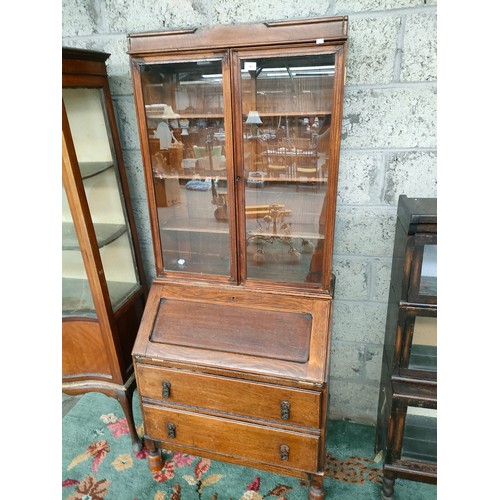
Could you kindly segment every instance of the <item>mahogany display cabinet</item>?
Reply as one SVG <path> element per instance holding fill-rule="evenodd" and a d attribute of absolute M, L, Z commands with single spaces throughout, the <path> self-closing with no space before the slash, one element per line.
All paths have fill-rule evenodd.
<path fill-rule="evenodd" d="M 376 439 L 376 452 L 382 450 L 384 457 L 384 472 L 382 498 L 392 499 L 396 477 L 437 484 L 437 200 L 433 198 L 410 198 L 402 194 L 399 199 L 393 257 L 380 390 Z"/>
<path fill-rule="evenodd" d="M 90 50 L 63 48 L 62 53 L 62 328 L 62 392 L 72 395 L 95 391 L 114 397 L 120 402 L 128 423 L 134 449 L 138 451 L 142 445 L 137 436 L 132 410 L 132 395 L 136 386 L 131 353 L 145 304 L 144 276 L 109 87 L 105 63 L 110 54 Z"/>
<path fill-rule="evenodd" d="M 311 479 L 310 498 L 322 498 L 328 397 L 329 359 L 333 288 L 332 261 L 347 32 L 347 17 L 242 25 L 233 25 L 128 35 L 132 77 L 148 198 L 157 275 L 151 288 L 133 354 L 151 470 L 162 469 L 162 448 Z"/>

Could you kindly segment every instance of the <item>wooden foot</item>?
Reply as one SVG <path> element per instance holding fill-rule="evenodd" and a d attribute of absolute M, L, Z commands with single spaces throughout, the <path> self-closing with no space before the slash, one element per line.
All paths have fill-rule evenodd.
<path fill-rule="evenodd" d="M 384 476 L 383 478 L 381 496 L 382 500 L 392 500 L 393 496 L 394 488 L 395 481 L 394 478 L 389 478 Z"/>
<path fill-rule="evenodd" d="M 164 463 L 163 458 L 161 452 L 152 441 L 145 440 L 145 445 L 148 451 L 148 462 L 149 468 L 151 472 L 158 472 L 162 470 Z"/>
<path fill-rule="evenodd" d="M 319 479 L 315 478 L 317 479 L 312 479 L 310 484 L 308 500 L 325 500 L 325 492 L 323 488 L 323 483 L 322 479 L 323 478 Z"/>

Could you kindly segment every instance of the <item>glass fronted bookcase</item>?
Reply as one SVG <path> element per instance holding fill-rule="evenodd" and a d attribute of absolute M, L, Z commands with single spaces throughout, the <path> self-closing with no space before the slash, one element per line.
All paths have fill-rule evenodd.
<path fill-rule="evenodd" d="M 333 287 L 332 262 L 347 34 L 347 17 L 328 18 L 129 34 L 129 48 L 136 109 L 148 197 L 156 273 L 133 352 L 151 469 L 161 468 L 161 447 L 311 478 L 311 498 L 322 498 L 325 432 L 328 407 L 329 349 Z M 210 440 L 203 430 L 211 425 Z M 235 434 L 244 441 L 237 447 Z"/>
<path fill-rule="evenodd" d="M 384 458 L 384 472 L 382 498 L 393 499 L 396 478 L 416 480 L 435 484 L 437 480 L 437 253 L 437 200 L 433 198 L 411 198 L 401 194 L 399 198 L 393 257 L 379 400 L 375 452 L 382 451 Z"/>

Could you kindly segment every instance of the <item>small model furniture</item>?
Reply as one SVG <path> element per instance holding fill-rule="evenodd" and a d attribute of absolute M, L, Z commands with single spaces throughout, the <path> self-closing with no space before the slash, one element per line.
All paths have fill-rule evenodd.
<path fill-rule="evenodd" d="M 330 18 L 131 34 L 129 40 L 133 86 L 145 174 L 157 275 L 152 285 L 133 353 L 151 471 L 162 469 L 161 448 L 310 479 L 310 499 L 324 499 L 323 479 L 329 394 L 330 336 L 334 283 L 332 261 L 347 29 L 347 17 Z M 167 175 L 177 175 L 180 187 L 179 203 L 165 206 L 155 192 L 152 158 L 155 148 L 150 133 L 164 119 L 151 109 L 171 109 L 177 118 L 167 120 L 179 142 L 162 149 L 179 148 L 183 153 L 184 172 L 178 172 L 172 164 L 166 166 Z M 277 151 L 279 141 L 290 144 L 304 132 L 311 143 L 323 124 L 329 124 L 325 129 L 325 180 L 316 187 L 316 179 L 295 178 L 296 150 Z M 271 173 L 265 160 L 267 144 L 287 159 L 283 171 Z M 296 190 L 296 182 L 313 186 L 313 190 Z M 305 118 L 318 127 L 303 127 Z"/>
<path fill-rule="evenodd" d="M 390 500 L 393 496 L 395 479 L 400 478 L 432 483 L 437 483 L 437 266 L 437 200 L 433 198 L 410 198 L 402 194 L 399 199 L 384 349 L 381 378 L 376 439 L 376 452 L 382 450 L 384 457 L 384 472 L 382 498 Z"/>
<path fill-rule="evenodd" d="M 121 152 L 106 72 L 105 62 L 110 54 L 80 49 L 62 48 L 62 178 L 63 182 L 62 199 L 62 388 L 65 393 L 73 395 L 96 391 L 116 398 L 122 406 L 130 431 L 134 450 L 138 451 L 142 445 L 137 435 L 132 412 L 132 395 L 136 385 L 132 363 L 131 352 L 145 304 L 144 277 Z"/>

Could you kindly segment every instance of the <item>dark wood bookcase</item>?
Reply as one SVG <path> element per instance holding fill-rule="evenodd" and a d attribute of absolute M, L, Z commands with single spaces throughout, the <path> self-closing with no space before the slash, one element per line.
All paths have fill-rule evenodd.
<path fill-rule="evenodd" d="M 347 17 L 244 25 L 233 25 L 128 35 L 132 77 L 148 199 L 157 274 L 151 288 L 133 354 L 151 470 L 160 470 L 163 464 L 160 447 L 310 479 L 310 499 L 324 498 L 323 486 L 333 292 L 332 258 L 347 35 Z"/>
<path fill-rule="evenodd" d="M 110 54 L 90 50 L 63 48 L 62 53 L 62 295 L 62 391 L 71 395 L 95 391 L 114 397 L 120 402 L 129 426 L 134 449 L 139 450 L 142 445 L 136 433 L 132 410 L 132 395 L 136 385 L 132 362 L 131 352 L 145 305 L 145 281 L 109 87 L 105 63 Z"/>
<path fill-rule="evenodd" d="M 395 479 L 400 478 L 432 483 L 437 483 L 437 200 L 433 198 L 410 198 L 402 194 L 399 198 L 384 349 L 382 366 L 376 439 L 376 452 L 382 450 L 384 455 L 384 473 L 382 499 L 392 499 Z"/>

